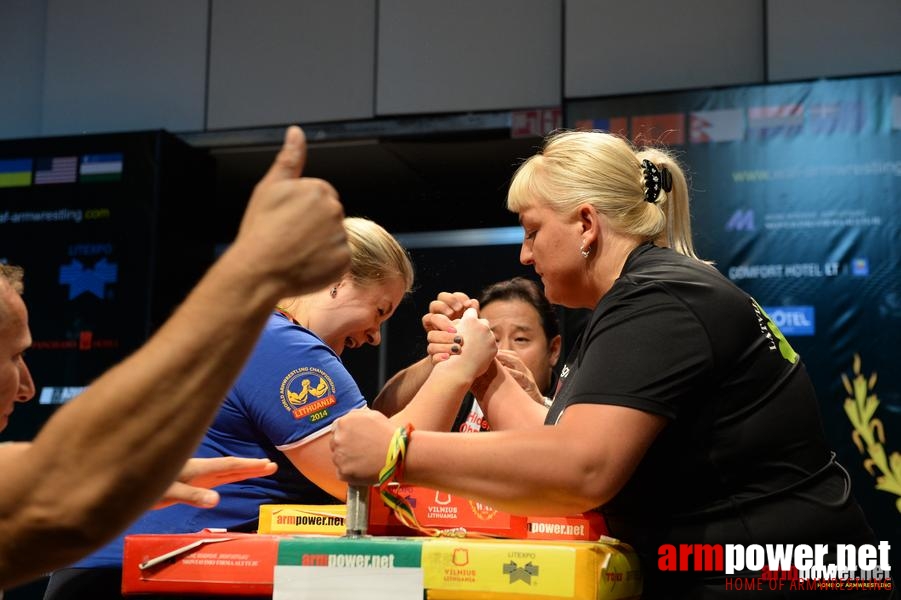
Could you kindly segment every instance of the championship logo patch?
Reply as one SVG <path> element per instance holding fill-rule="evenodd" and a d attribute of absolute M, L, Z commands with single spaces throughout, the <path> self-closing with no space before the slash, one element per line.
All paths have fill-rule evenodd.
<path fill-rule="evenodd" d="M 334 382 L 325 372 L 318 368 L 304 367 L 293 371 L 284 378 L 280 387 L 280 397 L 282 405 L 297 420 L 309 417 L 311 421 L 317 421 L 328 415 L 327 408 L 337 403 Z"/>
<path fill-rule="evenodd" d="M 475 515 L 481 520 L 491 520 L 496 515 L 498 511 L 489 505 L 471 500 L 470 499 L 469 504 Z"/>

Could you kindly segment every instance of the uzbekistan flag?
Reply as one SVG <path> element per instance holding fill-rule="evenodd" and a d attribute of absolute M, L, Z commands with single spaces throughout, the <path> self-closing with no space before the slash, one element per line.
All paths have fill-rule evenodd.
<path fill-rule="evenodd" d="M 76 181 L 76 177 L 78 157 L 74 156 L 67 157 L 40 158 L 36 160 L 34 182 L 36 185 L 45 184 L 72 183 Z"/>
<path fill-rule="evenodd" d="M 81 166 L 79 172 L 79 182 L 101 182 L 118 181 L 121 179 L 123 166 L 123 155 L 120 153 L 111 153 L 109 154 L 91 154 L 82 156 Z"/>
<path fill-rule="evenodd" d="M 0 188 L 9 187 L 19 187 L 30 186 L 32 182 L 32 159 L 0 159 Z"/>

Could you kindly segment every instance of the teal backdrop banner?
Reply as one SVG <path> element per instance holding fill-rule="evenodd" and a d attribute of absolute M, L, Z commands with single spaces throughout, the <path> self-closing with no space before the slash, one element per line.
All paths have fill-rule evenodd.
<path fill-rule="evenodd" d="M 901 546 L 901 312 L 901 92 L 901 75 L 747 87 L 572 102 L 566 106 L 566 127 L 609 130 L 643 143 L 662 144 L 677 152 L 691 177 L 694 235 L 700 253 L 762 305 L 806 363 L 818 391 L 826 433 L 842 463 L 852 475 L 854 490 L 879 538 Z M 893 566 L 901 567 L 901 548 L 892 547 Z"/>

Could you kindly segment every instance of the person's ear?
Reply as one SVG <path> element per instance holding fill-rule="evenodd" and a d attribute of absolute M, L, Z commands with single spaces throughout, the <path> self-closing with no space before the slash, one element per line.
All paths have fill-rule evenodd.
<path fill-rule="evenodd" d="M 581 232 L 581 246 L 585 249 L 597 247 L 597 242 L 600 236 L 601 226 L 601 219 L 594 207 L 588 203 L 582 203 L 577 210 L 577 217 Z"/>
<path fill-rule="evenodd" d="M 557 363 L 559 359 L 562 348 L 562 337 L 558 333 L 549 343 L 549 358 L 550 368 L 553 368 Z"/>

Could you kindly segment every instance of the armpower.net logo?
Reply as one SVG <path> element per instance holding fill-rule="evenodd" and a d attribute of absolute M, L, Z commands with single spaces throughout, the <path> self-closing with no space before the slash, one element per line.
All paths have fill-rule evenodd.
<path fill-rule="evenodd" d="M 698 544 L 662 545 L 658 552 L 658 570 L 666 572 L 705 572 L 725 574 L 725 591 L 776 590 L 798 591 L 851 590 L 893 590 L 889 560 L 890 545 L 888 541 L 881 541 L 876 545 L 862 545 L 838 544 L 833 547 L 826 544 L 805 545 L 781 544 L 748 545 L 734 544 Z"/>

